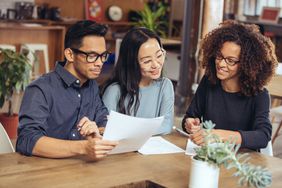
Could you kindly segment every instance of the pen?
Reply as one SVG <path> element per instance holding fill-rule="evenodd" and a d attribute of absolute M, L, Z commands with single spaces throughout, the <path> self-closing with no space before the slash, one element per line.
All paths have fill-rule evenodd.
<path fill-rule="evenodd" d="M 185 137 L 190 137 L 190 135 L 189 134 L 174 126 L 173 125 L 173 129 L 182 135 L 187 136 Z"/>

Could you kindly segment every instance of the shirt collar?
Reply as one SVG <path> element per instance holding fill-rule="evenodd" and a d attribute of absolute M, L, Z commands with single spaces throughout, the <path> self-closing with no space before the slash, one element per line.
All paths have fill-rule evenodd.
<path fill-rule="evenodd" d="M 70 87 L 73 83 L 75 87 L 80 87 L 80 81 L 68 71 L 64 68 L 64 66 L 66 62 L 60 61 L 59 60 L 56 64 L 55 72 L 58 74 L 68 87 Z"/>

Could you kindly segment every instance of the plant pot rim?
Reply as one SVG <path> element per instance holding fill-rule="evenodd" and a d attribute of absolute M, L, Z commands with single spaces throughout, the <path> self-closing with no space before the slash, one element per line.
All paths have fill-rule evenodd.
<path fill-rule="evenodd" d="M 7 112 L 2 112 L 4 113 L 0 113 L 0 117 L 5 117 L 3 118 L 7 117 L 5 118 L 9 117 L 17 117 L 19 115 L 17 113 L 13 113 L 13 115 L 11 116 L 9 116 Z"/>
<path fill-rule="evenodd" d="M 210 163 L 207 161 L 198 160 L 194 158 L 196 156 L 191 156 L 191 160 L 195 162 L 202 163 L 200 162 L 205 163 L 206 163 L 211 166 L 218 168 L 220 168 L 220 165 L 214 164 L 215 163 Z"/>

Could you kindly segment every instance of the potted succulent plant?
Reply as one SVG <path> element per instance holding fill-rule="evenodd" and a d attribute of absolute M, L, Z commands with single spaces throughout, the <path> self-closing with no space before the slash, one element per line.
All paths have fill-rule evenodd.
<path fill-rule="evenodd" d="M 247 184 L 248 186 L 252 186 L 260 188 L 266 187 L 270 185 L 272 181 L 272 177 L 270 172 L 266 169 L 260 166 L 256 166 L 248 163 L 249 158 L 247 153 L 242 154 L 238 152 L 240 145 L 236 145 L 234 139 L 230 138 L 230 141 L 224 142 L 216 135 L 211 132 L 215 125 L 210 121 L 206 121 L 201 124 L 205 129 L 205 136 L 204 140 L 205 144 L 199 148 L 195 148 L 196 154 L 192 159 L 190 175 L 189 187 L 192 188 L 210 187 L 211 188 L 218 187 L 219 173 L 219 167 L 222 165 L 228 169 L 234 168 L 235 170 L 234 176 L 240 176 L 238 184 L 242 185 Z M 204 182 L 202 177 L 205 177 Z"/>
<path fill-rule="evenodd" d="M 8 103 L 8 113 L 0 113 L 0 121 L 3 125 L 10 138 L 15 138 L 17 134 L 18 114 L 13 113 L 13 104 L 12 97 L 14 92 L 18 92 L 24 89 L 27 85 L 29 83 L 31 66 L 28 59 L 24 54 L 20 54 L 12 50 L 8 49 L 4 49 L 0 48 L 0 108 L 2 108 L 6 100 Z"/>

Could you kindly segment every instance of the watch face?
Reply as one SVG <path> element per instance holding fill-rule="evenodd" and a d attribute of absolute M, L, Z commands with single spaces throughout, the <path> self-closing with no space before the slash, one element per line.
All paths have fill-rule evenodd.
<path fill-rule="evenodd" d="M 115 21 L 120 21 L 122 19 L 122 15 L 123 13 L 121 8 L 117 6 L 113 5 L 114 6 L 110 6 L 108 9 L 107 13 L 110 20 Z"/>

